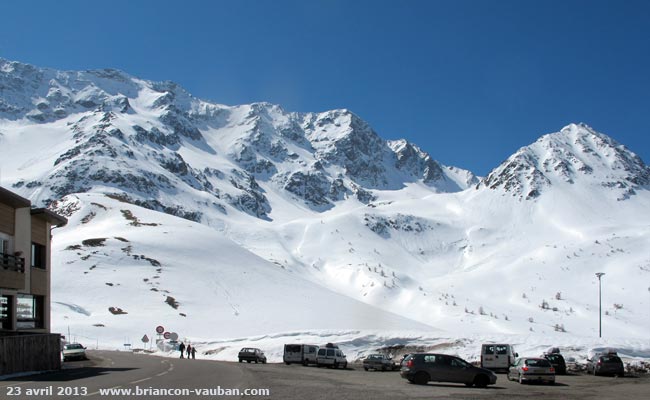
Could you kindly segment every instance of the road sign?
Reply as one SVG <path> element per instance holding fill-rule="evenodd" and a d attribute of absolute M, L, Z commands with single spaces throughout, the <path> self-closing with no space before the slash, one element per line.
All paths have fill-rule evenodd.
<path fill-rule="evenodd" d="M 163 334 L 165 331 L 164 327 L 163 326 L 159 326 L 156 328 L 156 332 L 159 334 Z"/>
<path fill-rule="evenodd" d="M 169 332 L 164 332 L 163 336 L 165 339 L 169 339 L 171 337 L 171 333 Z"/>
<path fill-rule="evenodd" d="M 173 332 L 172 332 L 170 336 L 171 340 L 176 341 L 178 338 L 179 337 L 177 333 Z"/>
<path fill-rule="evenodd" d="M 149 341 L 149 339 L 147 335 L 146 334 L 142 337 L 141 341 L 144 343 L 148 343 Z"/>

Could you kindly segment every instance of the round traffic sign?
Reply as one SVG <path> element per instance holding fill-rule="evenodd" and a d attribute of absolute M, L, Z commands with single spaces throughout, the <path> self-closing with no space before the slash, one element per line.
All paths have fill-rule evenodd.
<path fill-rule="evenodd" d="M 171 340 L 176 341 L 178 338 L 179 337 L 177 333 L 173 332 L 172 332 L 170 336 Z"/>
<path fill-rule="evenodd" d="M 162 334 L 165 330 L 163 326 L 159 326 L 156 328 L 156 332 L 159 334 Z"/>
<path fill-rule="evenodd" d="M 165 339 L 169 339 L 171 337 L 171 333 L 169 332 L 164 332 L 163 336 Z"/>

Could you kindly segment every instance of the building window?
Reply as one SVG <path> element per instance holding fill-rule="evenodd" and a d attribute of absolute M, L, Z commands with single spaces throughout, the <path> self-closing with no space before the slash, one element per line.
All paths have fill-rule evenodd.
<path fill-rule="evenodd" d="M 12 324 L 12 316 L 11 312 L 12 300 L 11 296 L 6 296 L 2 295 L 4 296 L 0 296 L 0 330 L 8 330 L 12 329 L 11 322 Z"/>
<path fill-rule="evenodd" d="M 44 300 L 43 296 L 23 295 L 18 295 L 17 298 L 16 312 L 17 320 L 17 329 L 39 329 L 44 327 L 43 313 L 44 305 Z"/>
<path fill-rule="evenodd" d="M 31 259 L 32 267 L 45 269 L 46 265 L 46 250 L 45 246 L 36 243 L 32 243 L 32 255 Z"/>

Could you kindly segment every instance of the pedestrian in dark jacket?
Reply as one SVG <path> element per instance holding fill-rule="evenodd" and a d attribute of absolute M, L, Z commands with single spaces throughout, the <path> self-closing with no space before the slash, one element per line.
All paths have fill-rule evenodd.
<path fill-rule="evenodd" d="M 184 358 L 185 345 L 182 341 L 179 346 L 180 356 L 180 358 Z"/>
<path fill-rule="evenodd" d="M 192 359 L 195 359 L 196 349 L 194 345 L 191 350 Z"/>
<path fill-rule="evenodd" d="M 187 346 L 186 352 L 187 354 L 187 358 L 190 359 L 191 351 L 192 351 L 192 347 L 189 343 Z"/>

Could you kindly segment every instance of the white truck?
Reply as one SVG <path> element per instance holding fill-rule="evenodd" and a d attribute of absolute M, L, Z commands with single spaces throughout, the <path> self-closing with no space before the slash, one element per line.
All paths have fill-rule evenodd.
<path fill-rule="evenodd" d="M 317 366 L 319 367 L 324 366 L 336 368 L 342 367 L 344 370 L 347 366 L 347 359 L 345 354 L 335 345 L 329 343 L 324 347 L 319 348 L 317 355 Z"/>
<path fill-rule="evenodd" d="M 305 344 L 285 344 L 284 347 L 283 361 L 286 365 L 290 365 L 292 363 L 299 363 L 306 366 L 310 364 L 317 364 L 317 354 L 320 346 Z"/>
<path fill-rule="evenodd" d="M 519 354 L 514 351 L 514 346 L 507 344 L 483 344 L 481 348 L 481 367 L 495 371 L 499 370 L 508 371 L 510 366 L 514 363 Z"/>

